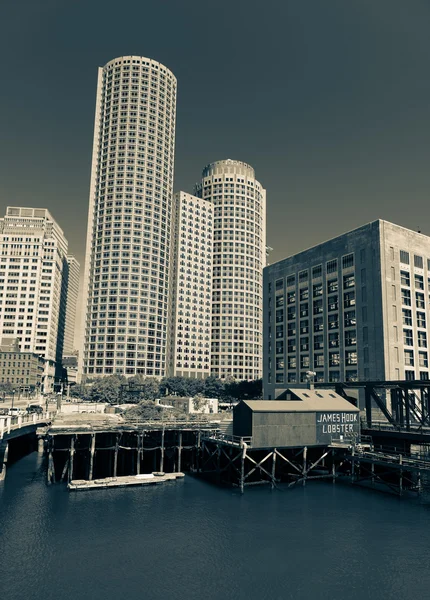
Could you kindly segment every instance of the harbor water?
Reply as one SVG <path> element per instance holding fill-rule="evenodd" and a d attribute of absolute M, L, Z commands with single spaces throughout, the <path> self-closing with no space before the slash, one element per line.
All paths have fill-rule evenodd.
<path fill-rule="evenodd" d="M 0 487 L 0 593 L 6 600 L 217 600 L 221 599 L 314 600 L 405 600 L 429 597 L 430 577 L 428 554 L 430 547 L 430 506 L 371 491 L 333 483 L 309 483 L 306 488 L 270 491 L 267 487 L 247 489 L 243 496 L 231 489 L 219 488 L 191 477 L 158 486 L 69 493 L 64 485 L 47 486 L 40 456 L 34 453 L 9 466 L 5 482 Z"/>

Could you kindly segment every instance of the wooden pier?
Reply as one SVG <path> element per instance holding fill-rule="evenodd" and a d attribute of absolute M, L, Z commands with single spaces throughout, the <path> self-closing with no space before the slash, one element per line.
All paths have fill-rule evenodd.
<path fill-rule="evenodd" d="M 178 480 L 184 478 L 184 473 L 178 472 L 176 473 L 161 473 L 143 474 L 131 476 L 112 477 L 96 480 L 72 480 L 67 486 L 70 491 L 85 491 L 97 489 L 101 489 L 137 486 L 154 485 L 159 485 L 164 483 Z"/>

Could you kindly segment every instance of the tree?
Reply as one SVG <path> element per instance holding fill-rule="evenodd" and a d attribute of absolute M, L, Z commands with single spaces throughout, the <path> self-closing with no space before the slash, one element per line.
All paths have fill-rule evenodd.
<path fill-rule="evenodd" d="M 88 396 L 90 401 L 95 402 L 106 402 L 112 404 L 116 404 L 121 401 L 120 392 L 121 385 L 125 383 L 126 381 L 125 377 L 118 375 L 107 376 L 96 380 L 89 390 Z"/>
<path fill-rule="evenodd" d="M 183 418 L 182 412 L 176 409 L 166 409 L 149 400 L 145 400 L 126 410 L 124 414 L 125 418 L 142 421 L 153 420 L 174 420 L 178 418 Z"/>
<path fill-rule="evenodd" d="M 160 382 L 155 378 L 149 377 L 145 377 L 141 375 L 137 375 L 127 380 L 128 388 L 123 388 L 123 399 L 127 402 L 139 402 L 143 400 L 154 400 L 160 396 Z"/>
<path fill-rule="evenodd" d="M 204 380 L 204 395 L 209 398 L 218 398 L 222 397 L 224 390 L 224 383 L 220 380 L 212 376 L 210 376 Z"/>

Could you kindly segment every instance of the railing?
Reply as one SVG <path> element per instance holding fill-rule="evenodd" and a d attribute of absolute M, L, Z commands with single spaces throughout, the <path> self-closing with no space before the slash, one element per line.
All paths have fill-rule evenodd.
<path fill-rule="evenodd" d="M 16 416 L 0 416 L 0 439 L 3 439 L 4 435 L 8 434 L 12 431 L 34 424 L 42 422 L 49 422 L 52 418 L 55 413 L 55 411 L 51 412 L 45 412 L 41 414 L 36 413 Z"/>
<path fill-rule="evenodd" d="M 421 433 L 423 432 L 430 433 L 430 427 L 421 425 L 420 423 L 410 423 L 408 429 L 405 424 L 405 426 L 395 426 L 387 422 L 373 421 L 370 427 L 368 425 L 366 420 L 362 419 L 361 425 L 362 429 L 370 430 L 389 431 L 403 432 L 416 433 Z"/>
<path fill-rule="evenodd" d="M 246 444 L 246 446 L 251 447 L 252 445 L 252 436 L 238 436 L 225 434 L 221 432 L 215 432 L 210 435 L 210 439 L 215 439 L 223 442 L 228 444 L 235 445 L 242 447 Z"/>

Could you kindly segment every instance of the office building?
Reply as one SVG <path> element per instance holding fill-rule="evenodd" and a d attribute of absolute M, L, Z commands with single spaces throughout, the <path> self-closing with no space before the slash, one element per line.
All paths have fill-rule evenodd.
<path fill-rule="evenodd" d="M 232 377 L 238 380 L 254 380 L 262 377 L 262 309 L 263 303 L 262 274 L 265 263 L 266 241 L 266 217 L 265 212 L 266 192 L 255 177 L 254 169 L 246 163 L 229 159 L 212 163 L 204 168 L 201 182 L 196 185 L 195 195 L 212 203 L 214 212 L 213 279 L 212 310 L 211 375 L 221 379 Z"/>
<path fill-rule="evenodd" d="M 428 357 L 430 272 L 430 237 L 381 220 L 371 223 L 266 267 L 264 271 L 264 364 L 263 391 L 265 399 L 275 399 L 292 384 L 305 381 L 307 371 L 316 372 L 316 381 L 333 383 L 338 382 L 429 379 Z"/>
<path fill-rule="evenodd" d="M 210 353 L 212 305 L 212 264 L 213 242 L 213 207 L 210 202 L 181 191 L 174 195 L 172 227 L 171 311 L 170 331 L 168 343 L 168 374 L 172 376 L 181 376 L 195 378 L 205 378 L 211 374 Z"/>
<path fill-rule="evenodd" d="M 60 364 L 63 350 L 67 281 L 64 275 L 68 243 L 62 230 L 47 209 L 16 207 L 7 207 L 6 216 L 0 220 L 0 334 L 1 338 L 19 338 L 20 352 L 37 354 L 45 359 L 45 370 L 42 389 L 47 392 L 53 389 L 56 365 Z"/>
<path fill-rule="evenodd" d="M 1 384 L 10 383 L 18 394 L 25 391 L 40 391 L 44 376 L 45 362 L 43 358 L 35 353 L 27 352 L 21 352 L 8 351 L 0 351 L 0 380 Z"/>
<path fill-rule="evenodd" d="M 67 283 L 66 304 L 64 338 L 63 351 L 63 356 L 67 356 L 73 354 L 75 348 L 74 337 L 75 339 L 76 317 L 77 305 L 79 293 L 79 283 L 80 267 L 79 263 L 73 255 L 67 255 L 66 260 L 66 271 Z"/>
<path fill-rule="evenodd" d="M 84 376 L 97 377 L 115 373 L 130 376 L 138 374 L 161 377 L 165 375 L 168 319 L 168 283 L 171 233 L 170 229 L 174 159 L 176 96 L 176 80 L 172 72 L 157 61 L 135 56 L 123 56 L 109 62 L 99 69 L 97 91 L 84 284 L 84 330 L 81 357 Z"/>

